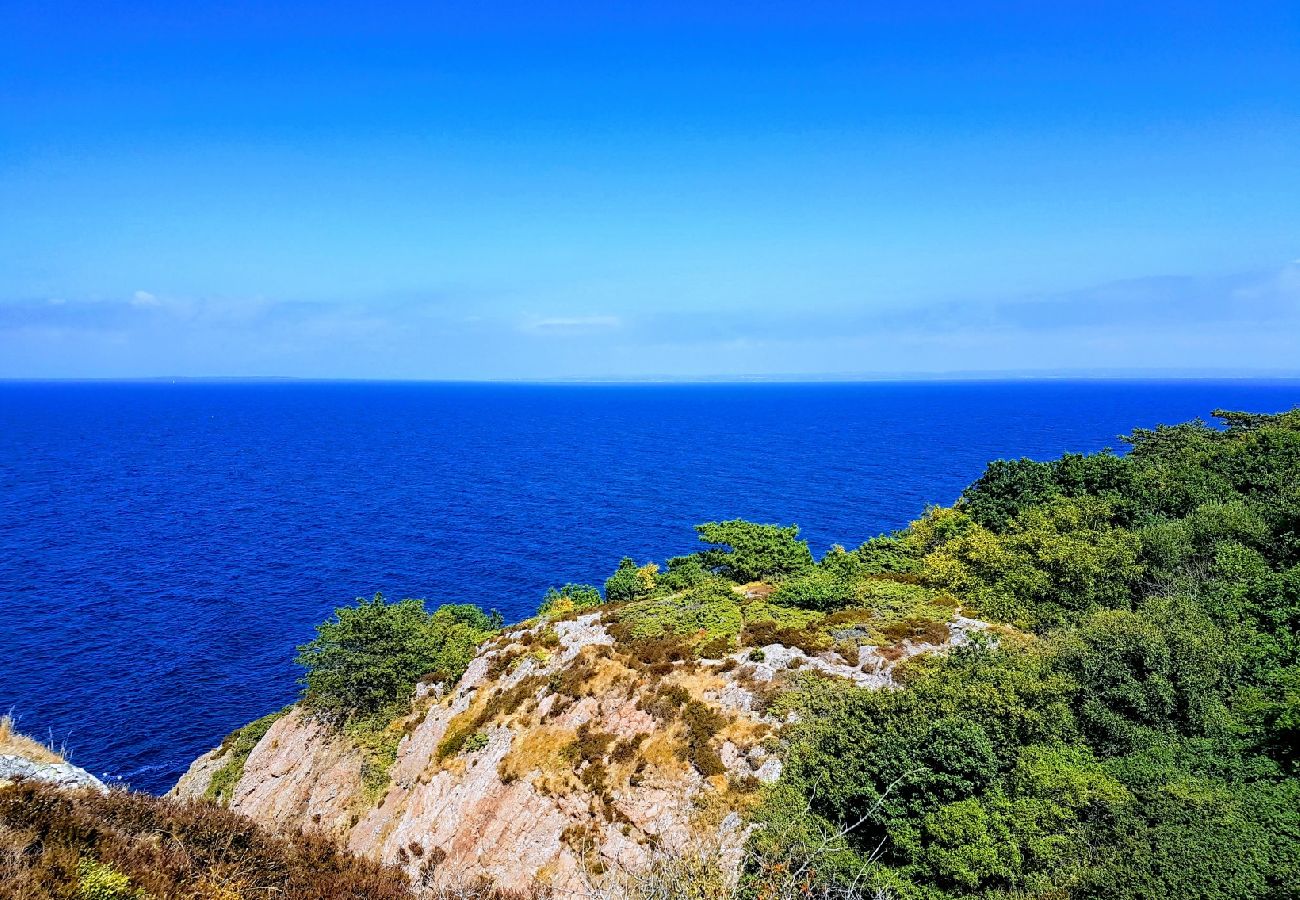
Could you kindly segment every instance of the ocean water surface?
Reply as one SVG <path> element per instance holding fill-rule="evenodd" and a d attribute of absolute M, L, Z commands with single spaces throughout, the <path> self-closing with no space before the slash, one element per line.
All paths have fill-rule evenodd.
<path fill-rule="evenodd" d="M 991 458 L 1116 448 L 1121 432 L 1208 415 L 1216 406 L 1271 413 L 1300 404 L 1298 383 L 993 383 L 581 386 L 311 383 L 0 383 L 0 711 L 12 711 L 25 731 L 66 746 L 74 762 L 147 791 L 165 791 L 190 761 L 234 728 L 292 701 L 297 690 L 293 651 L 336 606 L 371 593 L 477 603 L 515 620 L 531 614 L 548 584 L 600 582 L 624 555 L 657 560 L 693 549 L 695 522 L 736 517 L 800 525 L 818 555 L 836 541 L 849 546 L 905 524 L 931 503 L 950 503 Z"/>

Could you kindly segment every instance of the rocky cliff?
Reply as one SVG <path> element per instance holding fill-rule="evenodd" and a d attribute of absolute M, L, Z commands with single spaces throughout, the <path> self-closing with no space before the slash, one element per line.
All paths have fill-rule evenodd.
<path fill-rule="evenodd" d="M 107 791 L 106 786 L 98 779 L 85 770 L 67 762 L 62 755 L 43 744 L 17 732 L 12 719 L 8 715 L 0 717 L 0 788 L 22 780 L 41 782 L 62 788 L 88 788 L 101 792 Z"/>
<path fill-rule="evenodd" d="M 0 755 L 0 788 L 19 780 L 37 781 L 65 788 L 88 788 L 101 792 L 107 791 L 107 787 L 98 779 L 82 768 L 65 762 L 37 762 L 22 756 L 12 755 Z"/>
<path fill-rule="evenodd" d="M 264 825 L 331 832 L 351 850 L 402 867 L 417 887 L 436 887 L 482 879 L 508 890 L 527 890 L 540 882 L 561 891 L 581 890 L 593 881 L 644 868 L 656 854 L 703 847 L 735 862 L 746 838 L 745 811 L 755 803 L 757 787 L 781 776 L 776 736 L 782 721 L 767 708 L 778 686 L 799 672 L 814 670 L 870 687 L 888 687 L 897 660 L 959 642 L 981 624 L 956 616 L 941 633 L 883 648 L 865 645 L 851 653 L 809 652 L 779 642 L 710 659 L 676 658 L 669 648 L 630 647 L 615 639 L 598 612 L 555 622 L 539 622 L 507 630 L 486 644 L 458 682 L 448 690 L 421 685 L 409 714 L 392 723 L 397 753 L 389 757 L 297 706 L 273 721 L 243 758 L 235 740 L 199 758 L 172 791 L 178 797 L 216 796 Z"/>

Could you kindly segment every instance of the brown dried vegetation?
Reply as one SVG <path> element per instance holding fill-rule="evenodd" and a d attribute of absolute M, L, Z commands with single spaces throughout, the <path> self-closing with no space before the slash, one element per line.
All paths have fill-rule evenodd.
<path fill-rule="evenodd" d="M 62 756 L 49 747 L 15 731 L 13 719 L 8 715 L 0 716 L 0 755 L 13 755 L 20 756 L 36 763 L 59 763 L 64 761 Z"/>
<path fill-rule="evenodd" d="M 85 860 L 130 878 L 131 889 L 169 900 L 272 900 L 412 900 L 404 877 L 399 871 L 342 851 L 322 835 L 274 836 L 245 818 L 209 803 L 173 801 L 130 792 L 65 791 L 34 782 L 22 782 L 0 790 L 0 895 L 10 900 L 32 900 L 77 896 Z"/>
<path fill-rule="evenodd" d="M 513 687 L 495 689 L 485 702 L 477 703 L 453 719 L 449 724 L 446 735 L 437 748 L 436 755 L 439 761 L 455 755 L 461 751 L 470 737 L 502 714 L 516 712 L 526 701 L 534 699 L 539 689 L 546 686 L 547 679 L 534 675 L 523 678 Z"/>

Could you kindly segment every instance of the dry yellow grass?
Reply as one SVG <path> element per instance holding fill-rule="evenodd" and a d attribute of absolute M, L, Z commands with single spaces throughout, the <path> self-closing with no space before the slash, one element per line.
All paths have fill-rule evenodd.
<path fill-rule="evenodd" d="M 761 743 L 773 730 L 771 726 L 765 723 L 753 721 L 742 716 L 736 716 L 725 726 L 718 736 L 720 740 L 730 741 L 740 748 L 747 749 Z"/>
<path fill-rule="evenodd" d="M 618 661 L 608 656 L 609 649 L 603 646 L 584 657 L 594 670 L 590 677 L 582 684 L 581 688 L 584 695 L 597 697 L 613 694 L 614 685 L 636 679 L 637 674 Z"/>
<path fill-rule="evenodd" d="M 676 723 L 669 727 L 657 730 L 641 748 L 641 757 L 650 765 L 664 773 L 679 776 L 688 771 L 689 767 L 682 759 L 681 747 L 683 743 L 681 726 Z"/>
<path fill-rule="evenodd" d="M 715 693 L 725 688 L 726 681 L 709 669 L 697 669 L 695 670 L 681 671 L 675 672 L 663 679 L 664 683 L 677 685 L 683 688 L 695 699 L 705 700 L 709 693 Z"/>
<path fill-rule="evenodd" d="M 0 755 L 14 755 L 23 757 L 37 763 L 59 763 L 64 761 L 63 757 L 45 745 L 15 731 L 12 718 L 8 715 L 0 716 Z"/>
<path fill-rule="evenodd" d="M 578 783 L 572 774 L 573 763 L 564 757 L 563 752 L 576 738 L 576 732 L 572 729 L 544 725 L 524 732 L 518 736 L 510 751 L 501 762 L 498 771 L 502 778 L 508 781 L 525 778 L 537 773 L 555 793 L 557 789 L 574 790 Z"/>

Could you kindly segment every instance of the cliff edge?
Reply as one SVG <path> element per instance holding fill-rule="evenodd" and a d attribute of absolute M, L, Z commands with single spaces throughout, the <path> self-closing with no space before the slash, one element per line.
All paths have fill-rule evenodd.
<path fill-rule="evenodd" d="M 644 869 L 658 853 L 709 852 L 734 872 L 748 832 L 744 813 L 756 802 L 757 788 L 782 774 L 775 736 L 784 720 L 767 708 L 782 682 L 808 671 L 870 687 L 888 687 L 896 661 L 963 642 L 982 623 L 956 616 L 938 633 L 885 648 L 865 645 L 851 653 L 811 652 L 779 642 L 703 659 L 659 642 L 615 640 L 605 613 L 593 612 L 558 621 L 539 621 L 506 630 L 486 643 L 454 686 L 419 685 L 409 712 L 388 726 L 397 746 L 391 759 L 300 705 L 255 724 L 255 741 L 239 733 L 194 763 L 172 791 L 172 796 L 217 798 L 234 810 L 281 830 L 319 830 L 333 834 L 352 851 L 401 867 L 418 889 L 485 881 L 503 890 L 527 891 L 540 884 L 561 892 L 586 890 L 602 879 Z"/>

